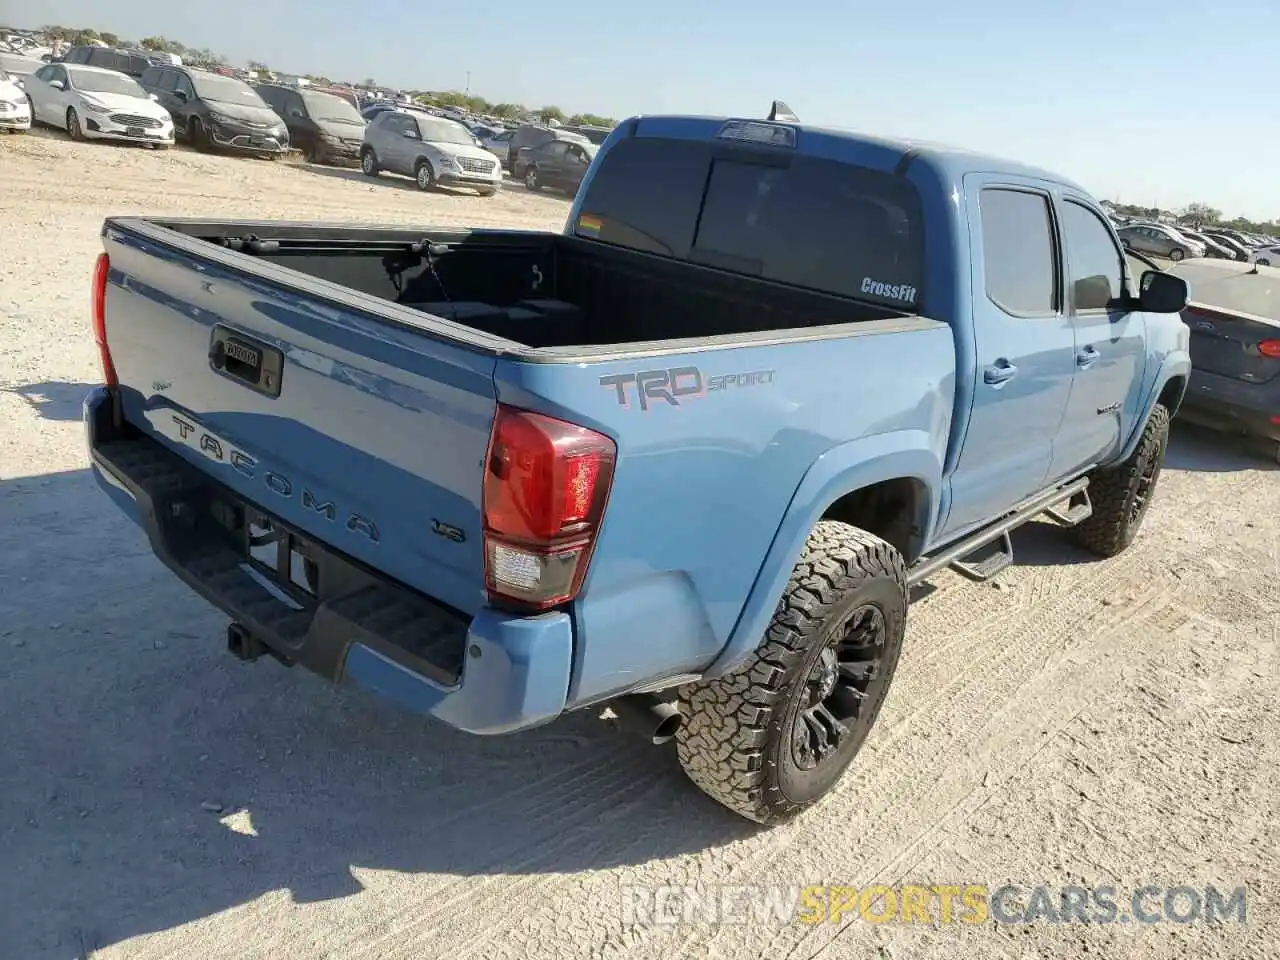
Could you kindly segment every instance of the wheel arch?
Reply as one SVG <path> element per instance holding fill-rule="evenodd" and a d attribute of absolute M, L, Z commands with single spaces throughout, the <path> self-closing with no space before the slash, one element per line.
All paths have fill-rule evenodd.
<path fill-rule="evenodd" d="M 896 546 L 908 565 L 920 555 L 938 514 L 943 461 L 931 435 L 924 431 L 900 431 L 852 441 L 829 450 L 808 469 L 794 493 L 745 601 L 735 627 L 716 661 L 703 672 L 711 678 L 731 671 L 756 649 L 813 527 L 821 520 L 840 520 L 869 531 Z"/>

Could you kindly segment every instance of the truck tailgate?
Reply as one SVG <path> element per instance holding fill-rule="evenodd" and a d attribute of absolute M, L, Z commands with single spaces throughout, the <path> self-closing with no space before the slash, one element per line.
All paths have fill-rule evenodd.
<path fill-rule="evenodd" d="M 278 266 L 242 271 L 219 256 L 207 258 L 190 249 L 191 241 L 170 244 L 108 224 L 103 237 L 110 264 L 105 307 L 108 344 L 119 379 L 123 418 L 272 518 L 455 609 L 473 615 L 484 603 L 481 509 L 483 466 L 495 411 L 494 358 L 423 329 L 389 322 L 361 303 L 305 295 Z"/>

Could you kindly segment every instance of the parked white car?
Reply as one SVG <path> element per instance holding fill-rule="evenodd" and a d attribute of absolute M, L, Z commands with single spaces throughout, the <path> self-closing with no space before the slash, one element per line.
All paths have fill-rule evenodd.
<path fill-rule="evenodd" d="M 166 148 L 174 144 L 174 130 L 171 115 L 132 78 L 118 72 L 95 67 L 60 64 L 47 64 L 25 82 L 33 113 L 32 121 L 65 129 L 72 139 L 107 139 L 145 143 L 157 148 Z"/>
<path fill-rule="evenodd" d="M 1250 262 L 1265 266 L 1280 267 L 1280 244 L 1273 244 L 1256 248 L 1250 251 Z"/>
<path fill-rule="evenodd" d="M 30 129 L 32 119 L 29 103 L 22 81 L 0 69 L 0 130 L 11 131 L 25 131 Z"/>

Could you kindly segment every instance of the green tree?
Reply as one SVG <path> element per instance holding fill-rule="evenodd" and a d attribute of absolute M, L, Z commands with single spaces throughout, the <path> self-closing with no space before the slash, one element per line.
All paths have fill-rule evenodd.
<path fill-rule="evenodd" d="M 573 114 L 569 119 L 569 124 L 611 128 L 617 125 L 614 119 L 588 113 Z"/>
<path fill-rule="evenodd" d="M 1180 219 L 1189 222 L 1197 227 L 1209 223 L 1216 223 L 1221 219 L 1222 213 L 1208 204 L 1201 202 L 1194 202 L 1187 206 L 1180 215 Z"/>
<path fill-rule="evenodd" d="M 524 116 L 527 112 L 526 108 L 519 104 L 507 103 L 499 103 L 491 106 L 488 112 L 494 116 L 504 119 L 515 119 Z"/>
<path fill-rule="evenodd" d="M 119 36 L 111 32 L 104 31 L 99 34 L 99 39 L 103 42 L 112 47 L 118 47 L 123 44 Z"/>
<path fill-rule="evenodd" d="M 565 118 L 564 112 L 557 106 L 551 105 L 544 106 L 537 111 L 538 115 L 543 122 L 548 122 L 552 120 L 559 122 L 563 122 Z"/>
<path fill-rule="evenodd" d="M 89 45 L 100 39 L 98 33 L 92 29 L 79 29 L 73 31 L 68 39 L 72 45 L 80 46 L 83 45 Z"/>
<path fill-rule="evenodd" d="M 166 52 L 168 51 L 169 42 L 162 36 L 144 37 L 140 42 L 141 47 L 147 50 Z"/>

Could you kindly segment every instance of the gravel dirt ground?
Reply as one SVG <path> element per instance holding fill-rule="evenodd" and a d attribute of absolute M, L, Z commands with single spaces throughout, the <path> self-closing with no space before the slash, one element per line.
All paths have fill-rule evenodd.
<path fill-rule="evenodd" d="M 234 958 L 906 957 L 1280 957 L 1280 636 L 1280 475 L 1274 465 L 1214 435 L 1178 428 L 1148 524 L 1132 550 L 1110 562 L 1092 562 L 1047 523 L 1017 534 L 1018 563 L 991 586 L 940 575 L 913 609 L 897 684 L 865 750 L 834 796 L 795 824 L 766 832 L 731 818 L 683 780 L 671 751 L 645 747 L 591 716 L 577 715 L 520 736 L 470 739 L 354 690 L 335 690 L 303 671 L 236 663 L 224 652 L 224 619 L 171 577 L 87 477 L 78 402 L 99 374 L 87 320 L 89 276 L 103 216 L 117 213 L 560 227 L 566 202 L 513 189 L 494 199 L 418 193 L 409 182 L 233 158 L 78 144 L 54 134 L 0 139 L 0 670 L 0 958 Z M 861 919 L 811 925 L 756 916 L 739 923 L 662 925 L 623 921 L 624 885 L 904 884 L 1248 886 L 1246 924 L 873 924 Z"/>

